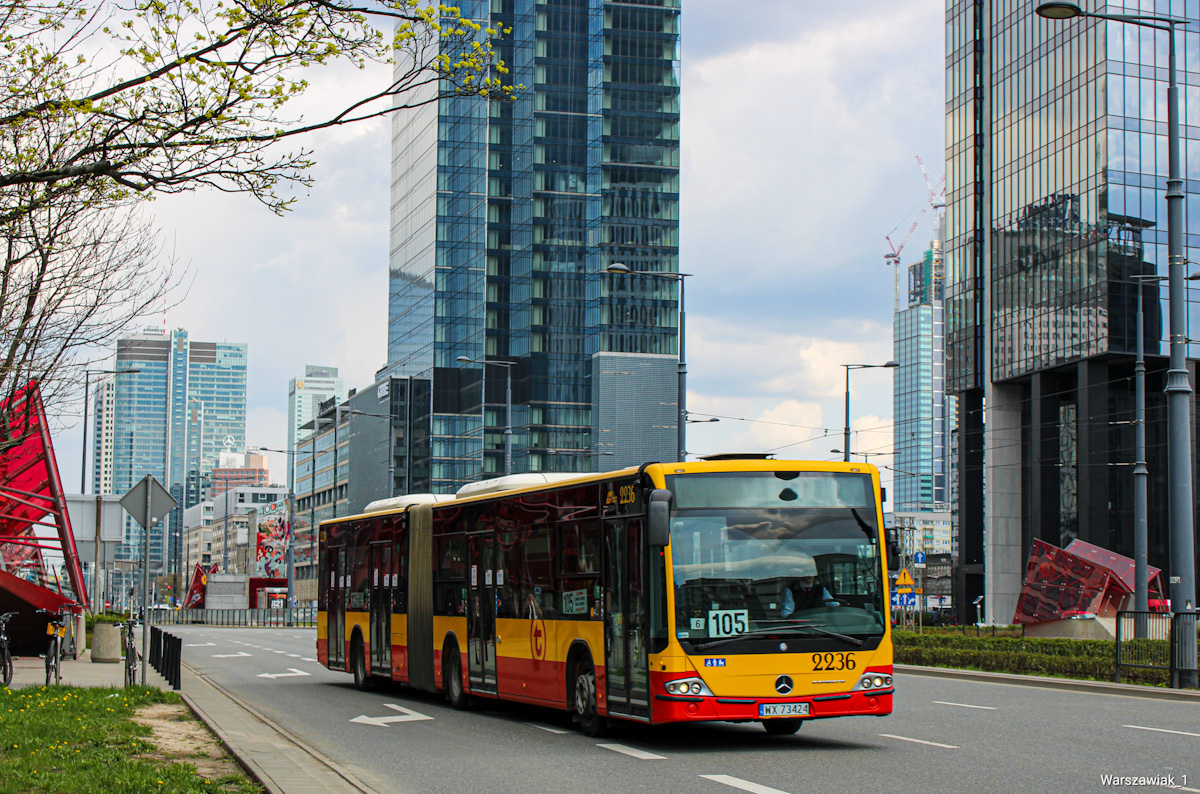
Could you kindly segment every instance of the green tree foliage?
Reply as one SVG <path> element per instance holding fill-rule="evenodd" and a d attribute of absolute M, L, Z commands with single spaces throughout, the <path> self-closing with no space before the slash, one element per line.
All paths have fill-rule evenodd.
<path fill-rule="evenodd" d="M 484 101 L 510 101 L 518 90 L 492 46 L 511 31 L 489 28 L 464 16 L 459 8 L 420 0 L 185 0 L 132 0 L 132 4 L 86 0 L 0 0 L 0 224 L 7 249 L 0 289 L 0 400 L 33 379 L 41 381 L 47 404 L 80 388 L 80 352 L 94 349 L 163 300 L 168 277 L 151 278 L 159 251 L 152 228 L 138 220 L 135 205 L 145 198 L 206 187 L 251 195 L 278 214 L 288 209 L 294 188 L 308 186 L 312 152 L 302 146 L 302 134 L 426 105 L 446 96 L 472 96 Z M 321 69 L 337 61 L 363 68 L 371 62 L 392 64 L 392 81 L 366 96 L 346 96 L 342 106 L 320 118 L 305 119 L 291 110 Z M 0 448 L 17 439 L 4 439 L 6 424 L 0 415 Z"/>

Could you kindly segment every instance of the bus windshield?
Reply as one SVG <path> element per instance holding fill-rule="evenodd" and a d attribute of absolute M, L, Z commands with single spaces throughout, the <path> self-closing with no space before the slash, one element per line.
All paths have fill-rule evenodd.
<path fill-rule="evenodd" d="M 697 649 L 714 640 L 767 634 L 777 629 L 781 634 L 818 637 L 833 632 L 860 638 L 883 634 L 885 616 L 877 524 L 869 478 L 865 475 L 754 472 L 748 479 L 743 475 L 712 477 L 692 475 L 673 477 L 676 509 L 672 515 L 671 534 L 677 638 Z M 740 488 L 729 480 L 750 479 Z M 819 475 L 805 483 L 810 474 Z"/>

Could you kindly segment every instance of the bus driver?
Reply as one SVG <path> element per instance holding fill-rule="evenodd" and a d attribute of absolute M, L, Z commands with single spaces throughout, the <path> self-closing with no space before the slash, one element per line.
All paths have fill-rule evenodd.
<path fill-rule="evenodd" d="M 781 617 L 786 618 L 799 611 L 810 610 L 823 606 L 836 607 L 838 603 L 829 592 L 817 579 L 817 571 L 815 562 L 805 554 L 801 559 L 795 569 L 795 577 L 790 586 L 784 581 L 781 597 Z"/>

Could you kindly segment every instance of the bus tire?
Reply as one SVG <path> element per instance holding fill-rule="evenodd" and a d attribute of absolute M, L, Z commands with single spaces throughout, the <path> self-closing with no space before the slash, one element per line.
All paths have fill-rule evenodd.
<path fill-rule="evenodd" d="M 574 699 L 575 715 L 582 733 L 590 737 L 598 737 L 603 735 L 605 726 L 605 718 L 599 715 L 596 688 L 594 665 L 589 656 L 582 656 L 575 667 L 575 682 Z"/>
<path fill-rule="evenodd" d="M 351 645 L 351 666 L 353 674 L 355 687 L 361 691 L 368 691 L 372 689 L 373 680 L 366 669 L 365 654 L 361 637 L 357 635 Z"/>
<path fill-rule="evenodd" d="M 795 734 L 801 727 L 803 721 L 799 719 L 771 719 L 762 722 L 763 726 L 767 733 L 773 736 L 782 736 Z"/>
<path fill-rule="evenodd" d="M 461 655 L 456 646 L 447 649 L 443 656 L 443 678 L 446 696 L 449 703 L 454 710 L 467 710 L 470 705 L 470 699 L 464 689 L 462 677 Z"/>

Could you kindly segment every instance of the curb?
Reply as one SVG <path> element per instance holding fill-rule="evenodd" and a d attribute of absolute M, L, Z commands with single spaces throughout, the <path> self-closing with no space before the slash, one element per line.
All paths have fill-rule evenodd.
<path fill-rule="evenodd" d="M 996 684 L 1002 684 L 1083 692 L 1098 694 L 1200 703 L 1200 691 L 1171 689 L 1131 684 L 1023 675 L 960 669 L 894 664 L 894 672 L 923 676 L 951 678 Z"/>
<path fill-rule="evenodd" d="M 368 794 L 380 794 L 376 790 L 365 784 L 350 772 L 254 709 L 239 701 L 230 693 L 218 684 L 198 672 L 185 662 L 181 662 L 190 677 L 208 686 L 224 701 L 221 705 L 238 710 L 252 717 L 278 736 L 283 741 L 310 758 L 313 762 L 341 780 L 346 785 L 346 789 Z M 242 748 L 232 737 L 232 732 L 224 728 L 199 705 L 193 696 L 181 690 L 180 695 L 191 710 L 218 738 L 228 751 L 233 755 L 252 778 L 272 794 L 287 794 L 293 789 L 282 787 L 262 764 Z M 313 787 L 312 791 L 320 791 L 325 789 Z"/>

